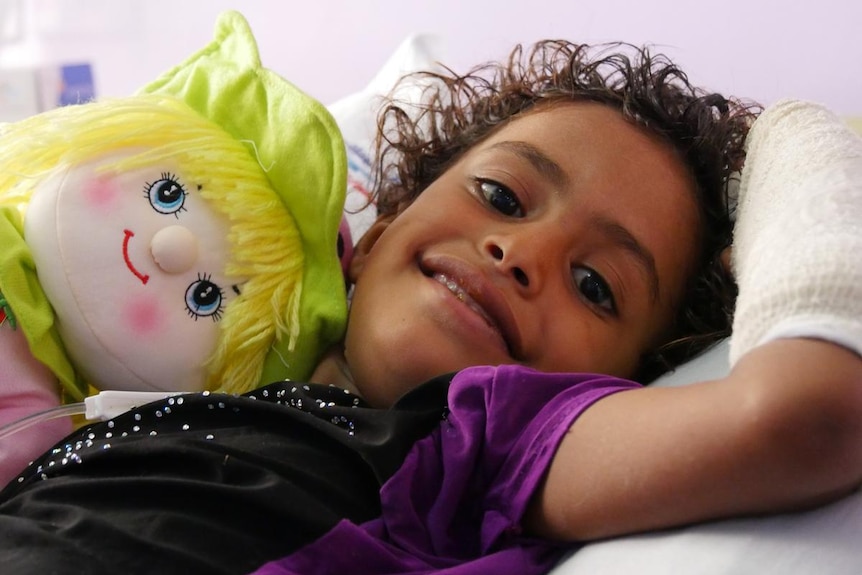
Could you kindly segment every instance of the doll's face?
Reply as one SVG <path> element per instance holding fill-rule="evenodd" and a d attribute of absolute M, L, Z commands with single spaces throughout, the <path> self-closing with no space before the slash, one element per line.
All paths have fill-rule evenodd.
<path fill-rule="evenodd" d="M 25 238 L 33 252 L 39 280 L 57 315 L 59 330 L 73 363 L 92 384 L 101 389 L 194 391 L 205 388 L 205 363 L 216 347 L 221 314 L 238 289 L 241 278 L 229 278 L 224 273 L 229 256 L 228 223 L 201 198 L 199 184 L 187 178 L 181 165 L 161 164 L 120 172 L 104 168 L 123 156 L 116 154 L 63 170 L 37 184 L 25 218 Z"/>

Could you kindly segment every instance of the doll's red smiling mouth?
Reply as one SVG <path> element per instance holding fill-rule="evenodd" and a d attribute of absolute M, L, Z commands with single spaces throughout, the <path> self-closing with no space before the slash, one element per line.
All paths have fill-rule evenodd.
<path fill-rule="evenodd" d="M 123 251 L 123 257 L 126 265 L 131 272 L 145 285 L 146 285 L 149 279 L 148 275 L 142 273 L 135 268 L 131 260 L 128 252 L 128 248 L 130 240 L 135 234 L 129 229 L 124 230 Z"/>
<path fill-rule="evenodd" d="M 484 320 L 490 329 L 499 335 L 510 357 L 516 360 L 520 357 L 521 341 L 515 320 L 508 305 L 500 291 L 478 272 L 460 261 L 446 257 L 436 257 L 423 260 L 420 265 L 422 273 L 445 287 L 461 302 Z"/>

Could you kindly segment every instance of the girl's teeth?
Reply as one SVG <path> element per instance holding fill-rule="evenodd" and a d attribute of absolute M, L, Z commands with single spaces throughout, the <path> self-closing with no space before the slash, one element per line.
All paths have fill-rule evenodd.
<path fill-rule="evenodd" d="M 446 275 L 439 274 L 437 275 L 442 276 L 437 279 L 442 283 L 461 301 L 465 300 L 466 295 L 463 289 L 455 282 L 449 279 L 446 279 Z"/>
<path fill-rule="evenodd" d="M 461 285 L 443 273 L 436 273 L 433 277 L 440 283 L 447 287 L 459 300 L 478 313 L 489 325 L 493 325 L 490 319 L 483 308 L 477 303 Z"/>
<path fill-rule="evenodd" d="M 460 301 L 464 301 L 467 296 L 466 292 L 453 280 L 444 274 L 438 273 L 434 275 L 434 279 L 448 288 Z"/>

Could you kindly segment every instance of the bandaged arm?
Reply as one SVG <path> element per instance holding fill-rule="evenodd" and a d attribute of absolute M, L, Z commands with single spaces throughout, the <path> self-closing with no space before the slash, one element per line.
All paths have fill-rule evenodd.
<path fill-rule="evenodd" d="M 741 180 L 737 223 L 735 228 L 732 262 L 739 289 L 730 348 L 731 365 L 753 347 L 779 338 L 810 337 L 835 342 L 862 355 L 862 139 L 830 111 L 817 105 L 796 101 L 782 101 L 766 111 L 755 123 L 747 141 L 747 157 Z"/>

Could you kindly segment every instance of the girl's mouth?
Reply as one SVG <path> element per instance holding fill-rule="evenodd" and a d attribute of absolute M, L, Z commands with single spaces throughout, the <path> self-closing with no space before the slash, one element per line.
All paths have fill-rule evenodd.
<path fill-rule="evenodd" d="M 489 329 L 499 337 L 509 357 L 518 361 L 521 347 L 520 333 L 516 322 L 508 303 L 502 292 L 489 281 L 479 270 L 457 258 L 445 256 L 431 256 L 421 260 L 419 266 L 422 273 L 443 286 L 486 324 Z"/>
<path fill-rule="evenodd" d="M 128 269 L 145 285 L 146 285 L 149 279 L 149 276 L 138 271 L 133 264 L 129 255 L 128 248 L 130 240 L 135 234 L 130 230 L 126 229 L 124 232 L 124 237 L 122 249 L 124 261 Z"/>

